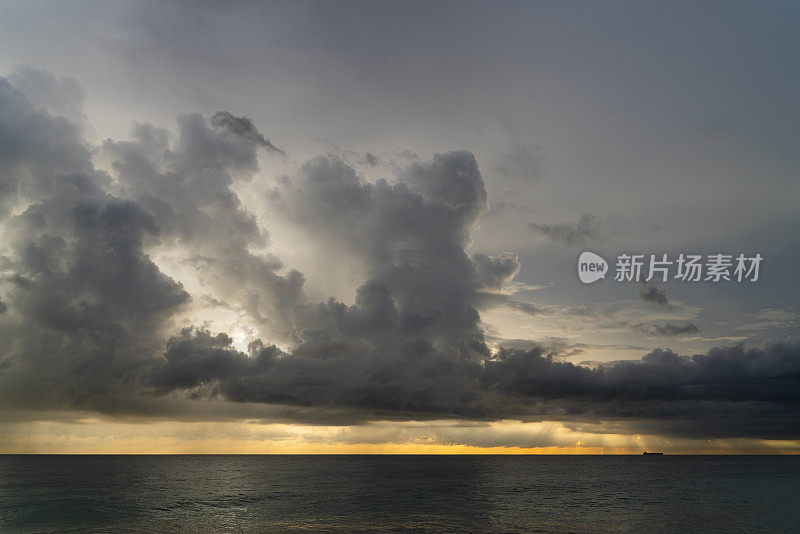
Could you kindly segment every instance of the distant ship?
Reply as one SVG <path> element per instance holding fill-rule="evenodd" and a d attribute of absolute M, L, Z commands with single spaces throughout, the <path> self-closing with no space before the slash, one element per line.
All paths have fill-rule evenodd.
<path fill-rule="evenodd" d="M 641 454 L 646 455 L 662 455 L 665 453 L 661 452 L 646 452 L 646 451 Z"/>

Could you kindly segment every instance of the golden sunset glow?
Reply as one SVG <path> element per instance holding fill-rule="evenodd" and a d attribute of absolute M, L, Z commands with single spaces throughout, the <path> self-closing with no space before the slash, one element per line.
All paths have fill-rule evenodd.
<path fill-rule="evenodd" d="M 67 423 L 38 421 L 4 425 L 4 433 L 0 443 L 0 453 L 129 454 L 586 454 L 640 454 L 644 450 L 658 449 L 680 454 L 797 454 L 800 450 L 800 442 L 793 440 L 679 440 L 653 436 L 581 432 L 555 422 L 527 423 L 508 421 L 466 426 L 456 421 L 414 422 L 391 422 L 381 421 L 355 426 L 315 426 L 288 424 L 263 424 L 255 421 L 237 422 L 189 422 L 171 421 L 140 423 L 109 422 L 98 419 L 84 418 Z M 516 441 L 517 445 L 499 445 Z"/>

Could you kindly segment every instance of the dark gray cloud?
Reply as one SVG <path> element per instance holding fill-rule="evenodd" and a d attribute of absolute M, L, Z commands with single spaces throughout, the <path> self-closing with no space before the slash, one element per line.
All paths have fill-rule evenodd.
<path fill-rule="evenodd" d="M 173 326 L 171 322 L 191 299 L 181 284 L 164 275 L 144 250 L 154 247 L 186 250 L 217 295 L 233 302 L 262 323 L 270 323 L 278 333 L 291 338 L 291 309 L 302 297 L 303 276 L 294 270 L 280 276 L 274 272 L 284 266 L 275 258 L 253 255 L 248 248 L 264 243 L 266 236 L 229 188 L 235 179 L 248 179 L 257 169 L 256 148 L 264 145 L 255 128 L 234 129 L 252 124 L 228 114 L 210 124 L 197 114 L 179 117 L 179 134 L 172 145 L 167 132 L 147 124 L 136 125 L 132 142 L 105 141 L 99 154 L 113 161 L 114 178 L 94 167 L 89 146 L 85 144 L 78 128 L 64 117 L 51 115 L 33 104 L 25 95 L 32 85 L 40 82 L 53 89 L 52 76 L 27 76 L 21 88 L 0 77 L 0 193 L 0 215 L 5 252 L 1 259 L 4 276 L 0 283 L 6 312 L 0 325 L 0 338 L 7 347 L 0 391 L 8 406 L 73 407 L 118 412 L 135 409 L 144 383 Z"/>
<path fill-rule="evenodd" d="M 762 349 L 739 346 L 712 349 L 707 353 L 685 357 L 664 349 L 657 349 L 642 357 L 641 361 L 618 361 L 593 370 L 557 360 L 539 348 L 527 351 L 503 349 L 485 364 L 482 385 L 494 391 L 513 392 L 526 397 L 560 399 L 564 403 L 550 402 L 553 406 L 570 413 L 599 417 L 651 419 L 648 425 L 669 432 L 689 429 L 696 435 L 797 437 L 797 408 L 800 401 L 800 346 L 793 344 L 773 344 Z"/>
<path fill-rule="evenodd" d="M 571 246 L 584 245 L 588 243 L 599 242 L 605 238 L 605 234 L 602 222 L 600 218 L 589 213 L 582 213 L 576 223 L 546 224 L 531 223 L 530 228 L 554 242 Z"/>
<path fill-rule="evenodd" d="M 187 330 L 170 341 L 163 365 L 154 378 L 160 388 L 184 388 L 196 395 L 220 395 L 235 401 L 283 402 L 311 406 L 348 406 L 360 409 L 398 411 L 401 418 L 407 410 L 426 416 L 457 415 L 480 418 L 557 416 L 578 419 L 605 418 L 633 420 L 663 419 L 645 424 L 664 432 L 693 428 L 695 435 L 724 436 L 798 437 L 796 410 L 800 401 L 800 346 L 776 344 L 759 349 L 737 345 L 687 357 L 660 348 L 635 361 L 621 361 L 589 368 L 558 360 L 553 350 L 538 346 L 528 350 L 504 348 L 480 364 L 452 358 L 416 341 L 398 345 L 390 352 L 370 352 L 369 344 L 353 346 L 319 339 L 300 346 L 290 355 L 255 343 L 249 355 L 234 350 L 226 335 L 211 336 L 208 332 Z M 713 407 L 714 416 L 723 419 L 721 427 L 708 420 L 707 407 Z M 731 418 L 739 422 L 735 429 L 729 425 Z"/>
<path fill-rule="evenodd" d="M 638 293 L 641 300 L 658 304 L 664 306 L 669 306 L 669 301 L 667 297 L 666 292 L 663 288 L 653 285 L 643 284 Z"/>
<path fill-rule="evenodd" d="M 63 118 L 53 116 L 33 106 L 19 89 L 0 77 L 0 153 L 0 181 L 3 185 L 0 204 L 19 212 L 0 211 L 4 246 L 3 269 L 6 274 L 0 281 L 8 309 L 0 321 L 0 331 L 6 364 L 0 380 L 0 393 L 9 405 L 21 401 L 28 406 L 54 405 L 81 405 L 97 408 L 129 387 L 144 371 L 152 353 L 162 346 L 161 334 L 165 321 L 189 299 L 181 285 L 163 274 L 144 252 L 144 245 L 158 240 L 159 228 L 153 216 L 134 203 L 108 194 L 103 188 L 109 177 L 92 166 L 88 148 L 84 145 L 76 127 Z"/>
<path fill-rule="evenodd" d="M 690 321 L 682 324 L 645 325 L 644 324 L 636 325 L 637 329 L 649 335 L 664 336 L 673 336 L 698 333 L 700 330 L 698 326 Z"/>
<path fill-rule="evenodd" d="M 504 283 L 508 282 L 519 272 L 521 265 L 517 255 L 513 253 L 505 253 L 497 257 L 494 257 L 483 254 L 477 254 L 472 256 L 482 286 L 489 289 L 500 289 Z"/>
<path fill-rule="evenodd" d="M 372 166 L 376 166 L 380 165 L 381 161 L 379 157 L 371 152 L 367 152 L 365 155 L 365 160 L 368 165 Z"/>
<path fill-rule="evenodd" d="M 85 91 L 78 81 L 70 77 L 62 77 L 58 78 L 51 72 L 25 65 L 15 67 L 7 78 L 13 85 L 24 93 L 26 98 L 36 107 L 47 110 L 51 115 L 64 117 L 74 124 L 85 129 L 89 127 L 87 123 L 87 118 L 83 111 L 83 107 L 86 96 Z"/>
<path fill-rule="evenodd" d="M 226 335 L 211 336 L 208 332 L 185 330 L 181 335 L 173 338 L 164 357 L 164 364 L 153 376 L 153 384 L 163 391 L 178 388 L 185 389 L 195 396 L 220 396 L 232 401 L 277 403 L 321 407 L 347 407 L 370 411 L 386 410 L 404 412 L 473 415 L 480 413 L 474 402 L 477 397 L 479 365 L 437 350 L 420 338 L 388 344 L 368 340 L 346 342 L 330 340 L 323 335 L 312 336 L 287 355 L 272 346 L 265 347 L 259 343 L 252 344 L 250 355 L 235 351 Z"/>
<path fill-rule="evenodd" d="M 465 250 L 475 226 L 487 207 L 487 195 L 474 155 L 465 151 L 434 155 L 432 162 L 411 164 L 397 183 L 390 183 L 385 180 L 369 183 L 360 178 L 354 169 L 336 157 L 318 157 L 303 166 L 297 179 L 283 184 L 283 188 L 272 197 L 273 208 L 284 215 L 298 227 L 351 255 L 364 265 L 369 287 L 384 287 L 397 309 L 397 321 L 393 335 L 401 339 L 423 336 L 435 345 L 469 357 L 471 353 L 482 354 L 486 352 L 476 307 L 481 299 L 480 291 L 486 282 Z M 306 307 L 297 319 L 302 324 L 328 321 L 319 307 Z"/>
<path fill-rule="evenodd" d="M 276 147 L 259 132 L 250 118 L 242 116 L 236 116 L 226 111 L 219 111 L 212 116 L 210 121 L 212 125 L 226 129 L 232 133 L 243 137 L 258 144 L 263 147 L 280 154 L 285 155 L 284 151 Z"/>

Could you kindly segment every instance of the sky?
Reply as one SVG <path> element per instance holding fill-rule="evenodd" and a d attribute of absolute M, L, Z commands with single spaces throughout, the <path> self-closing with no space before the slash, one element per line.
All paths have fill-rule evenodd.
<path fill-rule="evenodd" d="M 707 452 L 800 453 L 800 211 L 800 105 L 800 9 L 795 2 L 669 2 L 50 2 L 1 0 L 0 22 L 0 452 L 574 453 Z M 620 255 L 762 257 L 757 279 L 704 280 L 666 279 L 615 279 Z M 578 278 L 578 257 L 589 250 L 608 262 L 606 278 L 586 285 Z"/>

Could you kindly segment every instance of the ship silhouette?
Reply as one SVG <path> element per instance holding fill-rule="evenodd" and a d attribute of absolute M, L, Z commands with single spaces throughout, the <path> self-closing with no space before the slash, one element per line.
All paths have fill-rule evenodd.
<path fill-rule="evenodd" d="M 649 452 L 645 451 L 641 454 L 646 455 L 664 455 L 664 453 L 662 452 Z"/>

